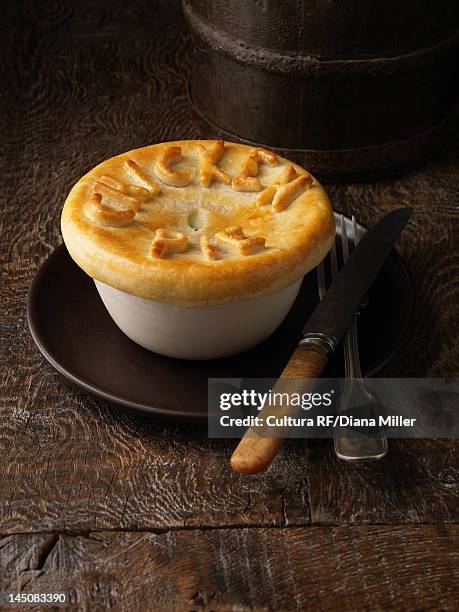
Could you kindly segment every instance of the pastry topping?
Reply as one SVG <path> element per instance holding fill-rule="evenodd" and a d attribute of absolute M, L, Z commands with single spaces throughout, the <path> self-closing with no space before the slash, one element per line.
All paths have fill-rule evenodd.
<path fill-rule="evenodd" d="M 187 185 L 190 181 L 191 177 L 189 172 L 185 171 L 174 171 L 170 165 L 181 160 L 182 150 L 180 146 L 170 146 L 168 147 L 164 148 L 155 165 L 155 170 L 160 180 L 169 185 L 178 187 Z"/>
<path fill-rule="evenodd" d="M 149 194 L 145 189 L 131 185 L 127 185 L 109 176 L 102 176 L 100 180 L 93 185 L 93 193 L 112 198 L 132 209 L 138 211 L 140 207 L 140 200 L 144 200 L 148 198 Z"/>
<path fill-rule="evenodd" d="M 261 188 L 261 184 L 258 178 L 249 176 L 242 176 L 238 175 L 233 178 L 231 184 L 232 188 L 237 191 L 252 192 L 258 192 Z"/>
<path fill-rule="evenodd" d="M 297 178 L 290 182 L 279 186 L 273 199 L 272 204 L 273 209 L 277 212 L 284 210 L 303 190 L 306 185 L 311 186 L 312 184 L 312 177 L 307 174 L 300 174 Z"/>
<path fill-rule="evenodd" d="M 126 162 L 126 167 L 131 174 L 138 180 L 143 183 L 147 190 L 150 192 L 151 196 L 155 196 L 159 194 L 161 190 L 159 184 L 150 177 L 149 177 L 135 161 L 129 158 Z"/>
<path fill-rule="evenodd" d="M 88 273 L 104 283 L 133 295 L 163 303 L 194 307 L 234 302 L 275 294 L 304 276 L 329 252 L 335 236 L 333 213 L 326 194 L 319 183 L 302 167 L 261 144 L 245 145 L 216 138 L 165 142 L 126 152 L 106 160 L 85 174 L 72 189 L 65 202 L 61 223 L 64 239 L 71 257 Z"/>
<path fill-rule="evenodd" d="M 102 195 L 99 193 L 93 193 L 90 199 L 91 210 L 95 217 L 101 224 L 110 226 L 119 227 L 130 225 L 133 221 L 135 217 L 135 212 L 133 208 L 121 210 L 116 210 L 107 206 L 102 203 Z"/>
<path fill-rule="evenodd" d="M 278 161 L 277 155 L 273 152 L 260 147 L 258 147 L 253 151 L 251 152 L 250 156 L 256 159 L 260 163 L 265 163 L 270 166 L 274 166 L 277 165 Z"/>
<path fill-rule="evenodd" d="M 171 253 L 180 253 L 186 250 L 188 243 L 188 239 L 186 235 L 181 232 L 162 228 L 156 229 L 155 237 L 152 244 L 151 251 L 151 255 L 158 258 L 161 258 Z"/>
<path fill-rule="evenodd" d="M 291 202 L 295 198 L 299 195 L 306 185 L 311 186 L 313 181 L 312 177 L 308 173 L 298 174 L 293 166 L 290 165 L 285 168 L 275 182 L 264 189 L 256 198 L 256 204 L 260 206 L 272 203 L 273 210 L 277 212 L 284 210 Z"/>
<path fill-rule="evenodd" d="M 246 237 L 240 225 L 235 227 L 228 227 L 223 230 L 216 233 L 215 238 L 221 245 L 227 248 L 232 252 L 241 255 L 248 255 L 252 254 L 260 248 L 265 246 L 265 238 L 261 237 L 254 237 L 250 238 Z"/>
<path fill-rule="evenodd" d="M 260 181 L 255 177 L 258 175 L 260 162 L 272 166 L 277 165 L 278 161 L 276 154 L 263 148 L 257 147 L 251 151 L 246 159 L 243 163 L 238 173 L 233 179 L 231 185 L 237 191 L 246 191 L 251 192 L 258 191 L 262 188 Z"/>
<path fill-rule="evenodd" d="M 146 200 L 150 198 L 150 194 L 147 189 L 143 188 L 143 187 L 131 184 L 127 184 L 112 177 L 107 175 L 103 175 L 100 180 L 100 182 L 122 193 L 135 199 Z"/>
<path fill-rule="evenodd" d="M 291 181 L 296 177 L 298 176 L 298 174 L 294 167 L 291 165 L 285 167 L 279 176 L 277 182 L 274 184 L 283 184 L 287 183 Z"/>
<path fill-rule="evenodd" d="M 203 254 L 206 258 L 210 260 L 214 260 L 216 257 L 216 248 L 210 242 L 207 236 L 206 235 L 202 235 L 200 239 L 200 244 L 201 250 Z"/>
<path fill-rule="evenodd" d="M 280 185 L 283 184 L 288 183 L 294 179 L 297 175 L 297 173 L 293 166 L 289 165 L 283 170 L 276 181 L 272 184 L 268 186 L 257 196 L 256 200 L 256 204 L 259 206 L 265 205 L 271 203 Z"/>
<path fill-rule="evenodd" d="M 207 150 L 202 144 L 198 144 L 199 154 L 199 182 L 204 187 L 209 187 L 213 180 L 215 179 L 226 184 L 230 184 L 230 177 L 216 165 L 220 160 L 224 153 L 225 149 L 224 140 L 218 140 Z"/>

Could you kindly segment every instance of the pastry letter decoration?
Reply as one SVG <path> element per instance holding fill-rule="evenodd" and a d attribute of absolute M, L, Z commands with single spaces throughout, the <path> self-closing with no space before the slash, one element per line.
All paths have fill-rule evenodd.
<path fill-rule="evenodd" d="M 151 255 L 157 258 L 162 258 L 167 255 L 173 253 L 180 253 L 186 250 L 188 243 L 188 239 L 184 233 L 164 228 L 157 228 L 151 249 Z"/>
<path fill-rule="evenodd" d="M 261 237 L 253 237 L 249 238 L 245 236 L 241 226 L 234 227 L 228 227 L 221 231 L 218 231 L 215 235 L 216 241 L 233 253 L 241 255 L 248 255 L 252 254 L 259 249 L 265 246 L 265 238 Z"/>
<path fill-rule="evenodd" d="M 171 168 L 171 164 L 180 161 L 182 154 L 182 149 L 178 146 L 167 146 L 169 147 L 164 147 L 162 152 L 156 161 L 155 168 L 156 173 L 160 179 L 162 181 L 168 185 L 178 187 L 187 185 L 190 181 L 191 177 L 190 173 L 186 171 L 175 171 Z"/>
<path fill-rule="evenodd" d="M 223 155 L 225 150 L 224 140 L 218 140 L 207 150 L 201 143 L 197 145 L 199 153 L 199 172 L 198 176 L 200 184 L 204 187 L 209 187 L 213 180 L 215 179 L 226 184 L 231 183 L 229 176 L 216 165 Z"/>
<path fill-rule="evenodd" d="M 252 192 L 259 191 L 262 187 L 259 179 L 255 177 L 258 175 L 260 163 L 265 163 L 270 166 L 277 165 L 278 161 L 276 154 L 263 148 L 257 147 L 251 151 L 243 163 L 238 173 L 233 179 L 231 183 L 232 188 L 238 191 Z"/>
<path fill-rule="evenodd" d="M 102 195 L 98 193 L 93 193 L 90 199 L 91 210 L 95 218 L 103 225 L 118 227 L 126 226 L 131 224 L 135 217 L 135 210 L 132 208 L 121 210 L 116 210 L 107 206 L 102 203 Z"/>
<path fill-rule="evenodd" d="M 313 181 L 312 177 L 307 173 L 298 174 L 293 166 L 287 166 L 278 178 L 273 184 L 268 186 L 262 191 L 258 195 L 256 199 L 256 204 L 260 206 L 272 203 L 272 207 L 274 211 L 279 212 L 285 209 L 303 190 L 306 185 L 311 186 Z"/>
<path fill-rule="evenodd" d="M 135 199 L 142 200 L 142 201 L 147 200 L 151 197 L 149 191 L 142 187 L 132 184 L 127 184 L 108 175 L 103 175 L 100 179 L 101 183 L 113 188 L 114 190 L 118 191 L 122 194 Z"/>
<path fill-rule="evenodd" d="M 214 260 L 216 257 L 216 248 L 210 242 L 207 235 L 202 235 L 200 239 L 200 244 L 201 250 L 203 254 L 206 258 L 210 260 Z"/>
<path fill-rule="evenodd" d="M 312 177 L 307 174 L 300 174 L 299 176 L 288 183 L 281 185 L 277 190 L 272 202 L 272 206 L 275 211 L 279 212 L 285 209 L 303 190 L 306 185 L 311 186 L 312 184 Z"/>
<path fill-rule="evenodd" d="M 136 211 L 138 211 L 140 207 L 140 200 L 138 195 L 132 195 L 132 191 L 128 194 L 127 186 L 117 180 L 107 176 L 103 176 L 100 181 L 97 181 L 93 186 L 93 193 L 108 197 L 118 201 L 128 207 Z"/>
<path fill-rule="evenodd" d="M 146 187 L 152 197 L 158 195 L 161 191 L 160 186 L 151 177 L 147 175 L 137 163 L 131 159 L 126 160 L 126 167 L 129 172 Z"/>

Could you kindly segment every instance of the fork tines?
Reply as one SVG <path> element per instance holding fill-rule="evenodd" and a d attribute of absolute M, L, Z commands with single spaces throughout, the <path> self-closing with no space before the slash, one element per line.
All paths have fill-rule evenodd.
<path fill-rule="evenodd" d="M 357 246 L 360 238 L 360 232 L 354 215 L 352 215 L 351 224 L 346 223 L 346 218 L 341 214 L 335 214 L 335 218 L 337 229 L 337 233 L 335 241 L 329 253 L 317 267 L 317 276 L 319 299 L 322 300 L 326 293 L 328 287 L 336 277 L 340 268 L 347 260 L 351 251 Z M 366 304 L 367 297 L 363 300 Z"/>

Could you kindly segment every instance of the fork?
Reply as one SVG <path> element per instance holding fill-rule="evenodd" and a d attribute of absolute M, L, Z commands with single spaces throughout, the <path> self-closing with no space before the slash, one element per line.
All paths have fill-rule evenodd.
<path fill-rule="evenodd" d="M 353 405 L 364 405 L 369 417 L 375 418 L 377 424 L 379 413 L 378 403 L 375 398 L 366 388 L 363 382 L 359 354 L 357 324 L 357 312 L 352 318 L 348 329 L 343 337 L 345 369 L 345 383 L 340 402 L 339 411 L 343 414 L 352 397 Z M 370 461 L 380 459 L 387 453 L 387 441 L 384 431 L 377 425 L 372 431 L 371 435 L 359 433 L 348 434 L 346 427 L 338 427 L 334 429 L 334 446 L 336 454 L 340 459 L 348 461 Z M 349 255 L 349 243 L 344 215 L 337 215 L 341 234 L 341 247 L 344 264 Z M 322 300 L 326 293 L 326 280 L 324 262 L 322 260 L 317 269 L 319 299 Z M 338 259 L 335 241 L 330 253 L 330 268 L 332 282 L 338 273 Z M 360 237 L 355 217 L 352 215 L 352 230 L 350 238 L 353 247 L 357 246 Z M 365 295 L 359 307 L 359 311 L 366 306 L 368 299 Z"/>

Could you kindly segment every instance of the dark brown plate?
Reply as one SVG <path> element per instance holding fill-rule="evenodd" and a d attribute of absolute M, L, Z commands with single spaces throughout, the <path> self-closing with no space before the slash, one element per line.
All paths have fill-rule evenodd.
<path fill-rule="evenodd" d="M 207 418 L 207 378 L 274 378 L 279 375 L 298 341 L 303 324 L 317 303 L 316 271 L 306 276 L 297 299 L 285 321 L 268 340 L 254 349 L 229 358 L 207 361 L 184 361 L 160 356 L 138 346 L 123 334 L 108 315 L 92 281 L 72 260 L 63 244 L 42 265 L 30 288 L 27 306 L 28 323 L 35 342 L 47 361 L 70 382 L 104 401 L 135 412 L 183 420 L 198 420 Z M 359 336 L 362 366 L 366 376 L 373 376 L 394 355 L 408 326 L 413 311 L 414 297 L 410 276 L 400 256 L 393 250 L 372 287 L 368 306 L 359 317 Z M 330 361 L 325 376 L 340 376 L 343 371 L 341 350 Z"/>

